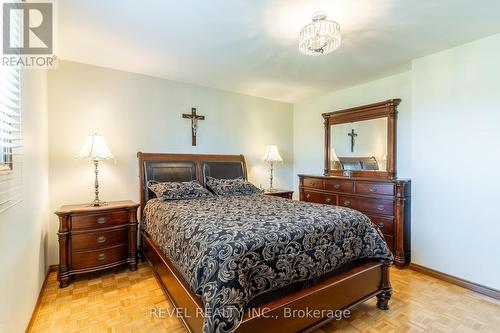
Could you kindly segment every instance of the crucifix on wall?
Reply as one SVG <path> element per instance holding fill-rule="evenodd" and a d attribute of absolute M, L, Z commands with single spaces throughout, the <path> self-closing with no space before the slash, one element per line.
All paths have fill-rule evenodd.
<path fill-rule="evenodd" d="M 206 116 L 201 116 L 196 114 L 196 108 L 192 108 L 191 113 L 192 114 L 182 114 L 183 119 L 184 118 L 191 119 L 191 123 L 192 141 L 192 146 L 196 146 L 196 141 L 198 124 L 198 120 L 204 120 Z"/>
<path fill-rule="evenodd" d="M 351 138 L 351 152 L 354 152 L 355 139 L 358 135 L 353 128 L 349 134 L 348 132 L 348 136 L 352 137 Z"/>

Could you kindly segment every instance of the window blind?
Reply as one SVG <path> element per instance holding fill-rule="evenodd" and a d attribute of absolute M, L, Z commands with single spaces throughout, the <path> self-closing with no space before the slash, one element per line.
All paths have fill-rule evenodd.
<path fill-rule="evenodd" d="M 22 198 L 22 157 L 21 134 L 21 114 L 20 109 L 21 87 L 21 77 L 20 68 L 0 65 L 0 212 L 19 202 Z M 10 43 L 14 45 L 19 45 L 20 41 L 20 24 L 21 20 L 19 11 L 12 11 L 10 17 Z"/>

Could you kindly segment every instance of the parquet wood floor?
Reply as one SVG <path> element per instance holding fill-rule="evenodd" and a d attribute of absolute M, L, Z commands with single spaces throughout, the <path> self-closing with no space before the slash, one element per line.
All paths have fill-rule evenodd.
<path fill-rule="evenodd" d="M 43 292 L 40 306 L 33 323 L 31 332 L 155 332 L 182 333 L 186 332 L 180 321 L 174 317 L 161 318 L 149 318 L 150 308 L 172 308 L 171 303 L 167 299 L 147 264 L 141 264 L 136 272 L 130 272 L 126 268 L 102 273 L 96 273 L 78 278 L 67 288 L 59 290 L 55 272 L 50 273 L 47 284 Z M 375 299 L 359 306 L 351 312 L 351 318 L 331 323 L 314 333 L 349 332 L 500 332 L 500 302 L 475 293 L 462 288 L 410 270 L 391 269 L 394 294 L 391 300 L 389 312 L 376 309 Z"/>

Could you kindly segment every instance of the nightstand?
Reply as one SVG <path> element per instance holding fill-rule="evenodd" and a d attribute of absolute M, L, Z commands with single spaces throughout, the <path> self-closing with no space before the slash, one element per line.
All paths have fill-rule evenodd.
<path fill-rule="evenodd" d="M 292 199 L 293 193 L 294 191 L 289 190 L 277 189 L 273 189 L 272 191 L 266 190 L 264 190 L 264 194 L 267 195 L 276 196 L 288 199 Z"/>
<path fill-rule="evenodd" d="M 59 265 L 57 278 L 61 289 L 69 285 L 71 277 L 77 274 L 86 273 L 109 268 L 128 263 L 130 271 L 137 270 L 137 211 L 139 204 L 129 201 L 115 201 L 103 206 L 95 207 L 84 204 L 62 206 L 60 210 L 54 213 L 59 216 L 59 229 L 58 233 L 59 247 Z"/>

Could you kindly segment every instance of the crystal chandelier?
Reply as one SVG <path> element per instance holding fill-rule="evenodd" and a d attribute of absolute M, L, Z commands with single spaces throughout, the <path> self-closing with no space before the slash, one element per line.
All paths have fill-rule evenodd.
<path fill-rule="evenodd" d="M 309 55 L 325 55 L 339 48 L 341 43 L 341 38 L 340 27 L 337 22 L 325 19 L 328 18 L 324 12 L 318 12 L 313 15 L 311 23 L 302 28 L 299 35 L 299 51 L 304 54 Z"/>

